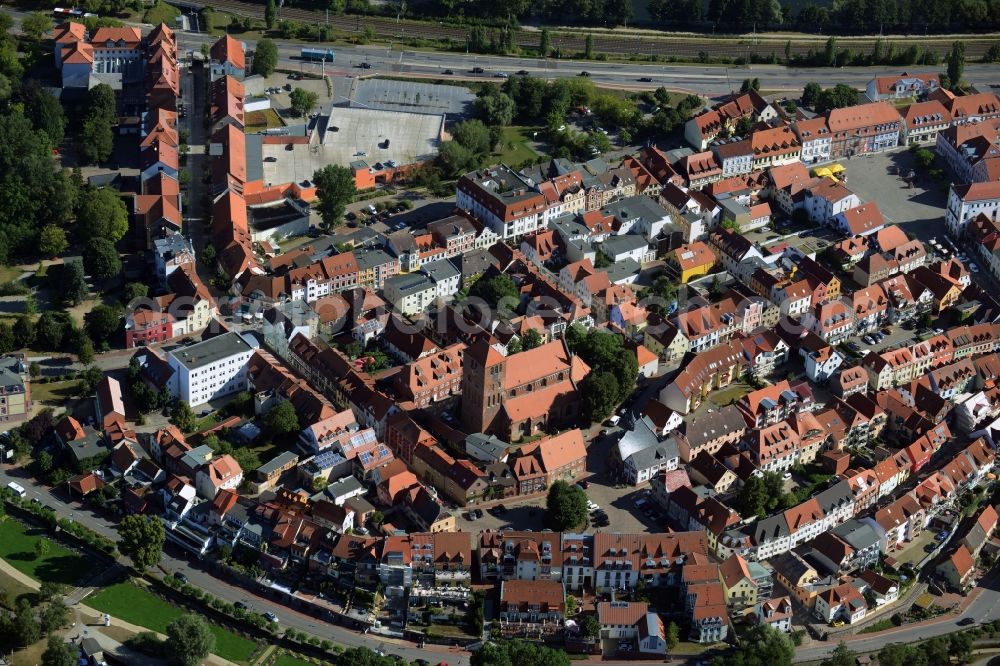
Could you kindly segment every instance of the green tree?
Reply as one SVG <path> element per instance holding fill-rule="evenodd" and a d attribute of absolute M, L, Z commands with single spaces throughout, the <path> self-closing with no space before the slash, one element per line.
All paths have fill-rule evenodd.
<path fill-rule="evenodd" d="M 337 165 L 328 165 L 314 173 L 313 181 L 317 188 L 317 208 L 324 222 L 331 227 L 340 225 L 347 204 L 353 199 L 357 192 L 353 175 L 348 168 Z"/>
<path fill-rule="evenodd" d="M 587 615 L 582 618 L 579 624 L 581 633 L 584 637 L 595 639 L 600 637 L 600 624 L 593 615 Z"/>
<path fill-rule="evenodd" d="M 585 45 L 584 58 L 588 60 L 593 59 L 594 55 L 594 44 L 593 35 L 588 33 L 585 39 Z"/>
<path fill-rule="evenodd" d="M 824 659 L 821 663 L 821 666 L 856 666 L 856 660 L 857 656 L 853 651 L 848 648 L 844 642 L 840 642 L 828 658 Z"/>
<path fill-rule="evenodd" d="M 117 123 L 117 109 L 115 93 L 111 86 L 105 83 L 101 83 L 90 89 L 87 94 L 86 107 L 86 116 L 103 119 L 109 126 Z"/>
<path fill-rule="evenodd" d="M 572 662 L 565 651 L 549 648 L 536 642 L 509 640 L 491 641 L 484 644 L 483 648 L 474 653 L 470 659 L 471 666 L 571 666 Z M 338 662 L 352 665 L 359 662 L 345 661 L 343 657 Z M 389 666 L 381 664 L 377 666 Z M 346 651 L 344 657 L 348 656 Z"/>
<path fill-rule="evenodd" d="M 28 37 L 36 42 L 41 40 L 42 36 L 52 30 L 53 26 L 53 20 L 45 13 L 36 11 L 23 18 L 21 24 L 22 32 Z"/>
<path fill-rule="evenodd" d="M 6 113 L 0 113 L 0 190 L 3 194 L 0 198 L 0 264 L 9 262 L 14 258 L 27 254 L 36 255 L 39 230 L 47 224 L 63 225 L 71 216 L 76 194 L 67 173 L 57 170 L 51 154 L 52 145 L 46 133 L 35 129 L 16 106 Z M 2 68 L 2 50 L 0 50 L 0 68 Z"/>
<path fill-rule="evenodd" d="M 510 277 L 501 273 L 481 278 L 475 282 L 469 292 L 469 296 L 481 299 L 494 309 L 504 306 L 508 309 L 513 309 L 519 301 L 519 291 L 516 285 Z"/>
<path fill-rule="evenodd" d="M 61 228 L 55 225 L 47 225 L 40 231 L 38 246 L 39 253 L 44 257 L 56 257 L 68 251 L 69 245 L 65 231 Z"/>
<path fill-rule="evenodd" d="M 665 639 L 667 651 L 670 652 L 676 648 L 680 640 L 680 629 L 676 623 L 671 621 L 667 626 Z"/>
<path fill-rule="evenodd" d="M 741 639 L 740 646 L 730 653 L 712 660 L 711 666 L 791 666 L 794 655 L 794 646 L 787 635 L 767 625 L 758 624 L 749 629 Z"/>
<path fill-rule="evenodd" d="M 76 666 L 77 662 L 77 651 L 73 648 L 61 637 L 53 634 L 48 636 L 46 648 L 42 655 L 42 666 Z"/>
<path fill-rule="evenodd" d="M 84 264 L 89 274 L 97 279 L 108 279 L 119 275 L 122 270 L 122 265 L 118 251 L 113 242 L 105 238 L 92 238 L 84 252 Z"/>
<path fill-rule="evenodd" d="M 139 515 L 128 515 L 119 524 L 119 537 L 118 548 L 121 553 L 129 557 L 136 569 L 143 570 L 156 565 L 160 560 L 165 539 L 164 527 L 161 521 L 157 518 Z"/>
<path fill-rule="evenodd" d="M 267 413 L 264 419 L 265 430 L 273 437 L 278 437 L 298 432 L 301 429 L 296 411 L 291 402 L 285 400 L 274 406 Z"/>
<path fill-rule="evenodd" d="M 70 610 L 65 604 L 62 597 L 55 597 L 41 611 L 39 615 L 40 628 L 43 633 L 47 633 L 67 627 L 70 622 Z"/>
<path fill-rule="evenodd" d="M 824 52 L 824 61 L 826 66 L 831 67 L 835 66 L 838 52 L 836 38 L 831 35 L 826 42 Z"/>
<path fill-rule="evenodd" d="M 966 57 L 965 54 L 965 44 L 961 41 L 955 41 L 949 54 L 947 62 L 947 74 L 952 90 L 960 90 L 964 71 Z"/>
<path fill-rule="evenodd" d="M 83 240 L 87 242 L 99 238 L 116 244 L 128 231 L 128 211 L 118 192 L 111 188 L 86 188 L 79 198 L 76 214 L 78 227 Z"/>
<path fill-rule="evenodd" d="M 546 501 L 546 524 L 555 531 L 565 531 L 581 527 L 587 521 L 587 498 L 582 489 L 563 480 L 558 480 L 549 488 Z"/>
<path fill-rule="evenodd" d="M 46 311 L 39 318 L 35 326 L 36 339 L 43 349 L 48 350 L 59 350 L 63 348 L 69 326 L 65 313 L 58 313 L 51 311 Z"/>
<path fill-rule="evenodd" d="M 15 337 L 12 327 L 6 323 L 0 323 L 0 354 L 8 354 L 16 348 Z M 33 380 L 37 375 L 33 375 Z"/>
<path fill-rule="evenodd" d="M 99 343 L 110 338 L 120 330 L 123 322 L 124 310 L 117 304 L 110 305 L 98 302 L 84 317 L 86 330 L 93 340 Z"/>
<path fill-rule="evenodd" d="M 61 277 L 62 296 L 65 302 L 71 305 L 77 305 L 85 299 L 90 291 L 86 282 L 83 264 L 78 261 L 72 261 L 63 265 L 63 269 Z"/>
<path fill-rule="evenodd" d="M 493 126 L 507 126 L 511 124 L 516 110 L 514 100 L 508 95 L 499 91 L 495 91 L 490 94 L 479 97 L 476 101 L 477 113 L 485 124 Z"/>
<path fill-rule="evenodd" d="M 63 595 L 67 588 L 61 584 L 46 580 L 41 583 L 38 593 L 40 601 L 47 602 L 55 597 Z"/>
<path fill-rule="evenodd" d="M 551 37 L 547 28 L 543 28 L 541 32 L 539 50 L 541 57 L 547 57 L 552 49 Z"/>
<path fill-rule="evenodd" d="M 253 61 L 253 72 L 267 78 L 272 75 L 277 67 L 278 59 L 278 52 L 275 44 L 271 39 L 265 38 L 258 41 L 254 54 Z"/>
<path fill-rule="evenodd" d="M 200 616 L 192 614 L 186 614 L 172 621 L 167 627 L 166 652 L 172 655 L 174 660 L 181 666 L 198 666 L 211 653 L 215 646 L 215 637 L 206 623 Z"/>
<path fill-rule="evenodd" d="M 112 127 L 104 119 L 94 116 L 89 116 L 84 120 L 83 125 L 78 137 L 78 146 L 81 159 L 88 164 L 99 164 L 108 160 L 113 152 L 114 144 L 114 137 Z"/>
<path fill-rule="evenodd" d="M 583 410 L 584 416 L 592 423 L 598 423 L 609 417 L 618 403 L 617 396 L 620 392 L 619 382 L 611 372 L 598 372 L 592 371 L 582 381 L 580 386 Z"/>
<path fill-rule="evenodd" d="M 541 334 L 539 334 L 537 330 L 529 329 L 521 336 L 522 349 L 526 351 L 540 346 L 543 342 Z"/>
<path fill-rule="evenodd" d="M 92 342 L 83 330 L 76 330 L 70 327 L 69 332 L 73 350 L 77 356 L 77 360 L 82 364 L 87 365 L 93 362 L 94 358 L 94 347 Z"/>
<path fill-rule="evenodd" d="M 170 417 L 170 422 L 184 432 L 191 432 L 195 429 L 197 418 L 189 405 L 186 401 L 179 400 L 172 409 Z"/>
<path fill-rule="evenodd" d="M 291 109 L 297 114 L 301 116 L 306 116 L 316 107 L 318 100 L 318 94 L 298 87 L 296 87 L 290 94 L 290 101 Z"/>
<path fill-rule="evenodd" d="M 277 8 L 274 0 L 267 0 L 264 17 L 265 17 L 266 30 L 273 30 L 277 19 Z"/>
<path fill-rule="evenodd" d="M 736 508 L 742 517 L 749 519 L 755 516 L 761 518 L 766 517 L 768 498 L 764 481 L 760 476 L 752 475 L 742 486 L 736 500 Z"/>
<path fill-rule="evenodd" d="M 44 538 L 39 538 L 34 545 L 34 553 L 36 559 L 44 559 L 50 550 L 50 542 Z"/>
<path fill-rule="evenodd" d="M 126 304 L 130 303 L 134 300 L 147 297 L 149 292 L 149 288 L 146 284 L 139 282 L 130 282 L 125 285 L 123 292 L 123 302 Z"/>
<path fill-rule="evenodd" d="M 490 152 L 492 147 L 489 130 L 483 122 L 477 119 L 473 119 L 457 123 L 452 132 L 453 140 L 467 149 L 474 155 L 484 155 Z"/>
<path fill-rule="evenodd" d="M 823 90 L 821 84 L 814 82 L 810 82 L 805 85 L 801 99 L 803 106 L 813 108 L 818 101 L 819 97 Z"/>
<path fill-rule="evenodd" d="M 22 315 L 15 320 L 12 330 L 14 337 L 15 348 L 22 348 L 31 346 L 35 340 L 35 325 L 30 316 Z"/>
<path fill-rule="evenodd" d="M 982 63 L 993 63 L 1000 62 L 1000 43 L 993 43 L 985 53 L 982 59 Z"/>
<path fill-rule="evenodd" d="M 42 87 L 33 83 L 28 85 L 22 94 L 25 100 L 25 110 L 36 128 L 44 132 L 47 136 L 51 145 L 58 146 L 63 142 L 67 120 L 60 101 Z"/>
<path fill-rule="evenodd" d="M 41 636 L 40 626 L 35 614 L 34 608 L 27 597 L 23 596 L 18 599 L 14 616 L 9 625 L 10 633 L 18 645 L 27 646 L 37 642 Z"/>

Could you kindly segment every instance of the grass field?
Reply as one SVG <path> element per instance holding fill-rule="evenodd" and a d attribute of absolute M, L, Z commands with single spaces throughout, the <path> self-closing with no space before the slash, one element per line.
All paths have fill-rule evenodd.
<path fill-rule="evenodd" d="M 34 595 L 35 591 L 23 584 L 18 580 L 11 576 L 4 573 L 0 573 L 0 591 L 6 596 L 0 596 L 0 606 L 9 610 L 15 609 L 17 599 L 24 595 Z"/>
<path fill-rule="evenodd" d="M 499 155 L 499 161 L 509 165 L 519 165 L 527 161 L 535 159 L 539 154 L 529 147 L 530 134 L 535 130 L 531 128 L 522 126 L 510 126 L 503 129 L 501 141 L 501 151 Z"/>
<path fill-rule="evenodd" d="M 34 382 L 31 386 L 31 398 L 36 402 L 55 404 L 61 404 L 79 394 L 78 388 L 79 384 L 79 380 L 67 380 L 67 381 L 44 383 Z"/>
<path fill-rule="evenodd" d="M 20 277 L 24 272 L 22 269 L 15 267 L 0 265 L 0 283 L 14 280 Z"/>
<path fill-rule="evenodd" d="M 735 383 L 730 386 L 714 392 L 709 395 L 708 400 L 719 407 L 725 406 L 737 401 L 751 390 L 748 385 L 741 383 Z"/>
<path fill-rule="evenodd" d="M 143 22 L 155 25 L 164 23 L 173 28 L 176 17 L 180 15 L 180 10 L 173 6 L 168 4 L 162 0 L 158 0 L 155 5 L 146 10 L 143 16 Z"/>
<path fill-rule="evenodd" d="M 96 609 L 126 621 L 160 633 L 165 633 L 169 623 L 185 613 L 182 609 L 169 603 L 131 583 L 120 583 L 104 589 L 87 599 L 87 604 Z M 216 639 L 216 646 L 213 652 L 219 656 L 238 663 L 248 663 L 258 646 L 252 641 L 216 625 L 210 624 L 210 628 Z"/>
<path fill-rule="evenodd" d="M 52 541 L 42 529 L 27 527 L 11 518 L 0 524 L 0 556 L 21 572 L 39 581 L 47 581 L 68 585 L 76 585 L 89 570 L 90 566 L 83 557 Z M 47 552 L 41 557 L 36 557 L 35 544 L 43 538 L 49 542 Z"/>

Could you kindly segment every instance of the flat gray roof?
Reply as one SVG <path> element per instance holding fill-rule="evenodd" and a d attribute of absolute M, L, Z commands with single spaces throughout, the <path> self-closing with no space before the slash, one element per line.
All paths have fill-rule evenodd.
<path fill-rule="evenodd" d="M 460 272 L 450 260 L 446 259 L 435 260 L 422 265 L 421 270 L 435 282 L 439 282 L 452 277 L 460 276 Z"/>
<path fill-rule="evenodd" d="M 229 332 L 199 343 L 173 350 L 170 353 L 177 361 L 190 370 L 199 368 L 240 353 L 253 351 L 253 347 L 241 336 L 234 332 Z"/>
<path fill-rule="evenodd" d="M 387 288 L 390 284 L 395 288 L 404 296 L 434 288 L 434 284 L 426 275 L 419 273 L 411 273 L 391 277 L 386 279 L 385 283 Z"/>
<path fill-rule="evenodd" d="M 466 117 L 471 115 L 474 109 L 475 95 L 466 87 L 407 81 L 399 81 L 375 78 L 358 81 L 353 95 L 352 105 L 383 110 L 430 114 L 444 114 L 454 117 Z"/>

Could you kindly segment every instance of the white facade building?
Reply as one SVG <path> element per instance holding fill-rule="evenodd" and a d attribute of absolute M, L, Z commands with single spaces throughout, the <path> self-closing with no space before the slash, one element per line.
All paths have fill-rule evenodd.
<path fill-rule="evenodd" d="M 249 361 L 255 350 L 239 333 L 230 332 L 202 342 L 170 351 L 168 357 L 168 364 L 175 371 L 170 383 L 172 395 L 194 407 L 225 396 L 248 389 L 247 369 Z"/>

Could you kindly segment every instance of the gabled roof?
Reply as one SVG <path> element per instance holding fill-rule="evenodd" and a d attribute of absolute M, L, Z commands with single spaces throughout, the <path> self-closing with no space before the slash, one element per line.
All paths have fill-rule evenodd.
<path fill-rule="evenodd" d="M 213 44 L 210 51 L 211 60 L 218 62 L 230 62 L 235 69 L 245 69 L 245 60 L 243 47 L 241 42 L 226 34 Z"/>

